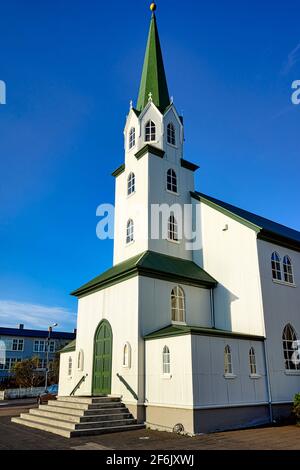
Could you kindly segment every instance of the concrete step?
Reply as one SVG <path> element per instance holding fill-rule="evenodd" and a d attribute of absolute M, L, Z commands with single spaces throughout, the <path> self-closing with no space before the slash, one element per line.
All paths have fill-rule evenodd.
<path fill-rule="evenodd" d="M 73 397 L 67 396 L 69 397 L 59 397 L 58 396 L 57 401 L 62 402 L 74 403 L 87 404 L 97 404 L 116 403 L 120 403 L 121 401 L 121 397 L 117 396 L 94 397 Z"/>
<path fill-rule="evenodd" d="M 48 411 L 52 413 L 57 413 L 70 415 L 75 416 L 80 416 L 78 417 L 85 416 L 83 415 L 88 411 L 77 409 L 57 407 L 54 405 L 49 405 L 51 404 L 48 405 L 41 405 L 39 406 L 39 410 L 46 411 Z"/>
<path fill-rule="evenodd" d="M 50 401 L 48 402 L 48 406 L 56 406 L 54 407 L 82 410 L 84 411 L 89 410 L 96 410 L 105 408 L 109 407 L 120 406 L 121 403 L 118 401 L 105 401 L 100 403 L 90 404 L 77 402 L 69 401 L 61 401 L 57 400 L 55 401 Z"/>
<path fill-rule="evenodd" d="M 88 416 L 79 416 L 61 413 L 39 409 L 33 409 L 29 411 L 31 415 L 60 420 L 75 423 L 82 423 L 100 421 L 98 422 L 105 421 L 127 419 L 133 418 L 129 412 L 124 412 L 123 407 L 120 411 L 114 410 L 116 409 L 110 410 L 106 410 L 100 414 L 95 414 Z"/>
<path fill-rule="evenodd" d="M 70 438 L 71 436 L 71 432 L 65 429 L 59 428 L 60 427 L 55 427 L 31 421 L 30 421 L 26 419 L 14 417 L 10 420 L 14 423 L 26 426 L 31 428 L 38 429 L 43 431 L 52 433 L 66 438 Z"/>
<path fill-rule="evenodd" d="M 127 410 L 124 404 L 120 403 L 121 404 L 102 405 L 99 409 L 85 410 L 55 406 L 56 402 L 49 402 L 49 405 L 40 405 L 39 409 L 44 411 L 48 411 L 50 412 L 66 414 L 76 416 L 87 416 L 91 415 L 111 413 L 112 411 L 116 412 L 120 412 L 121 410 L 126 412 Z"/>
<path fill-rule="evenodd" d="M 28 420 L 29 419 L 20 418 L 14 417 L 16 418 L 12 418 L 12 422 L 18 424 L 48 432 L 67 438 L 76 437 L 80 437 L 97 435 L 113 433 L 131 431 L 136 430 L 145 429 L 145 425 L 135 424 L 130 425 L 114 426 L 107 428 L 100 427 L 96 428 L 91 428 L 76 430 L 71 431 L 57 426 L 53 426 L 49 424 L 45 424 Z"/>

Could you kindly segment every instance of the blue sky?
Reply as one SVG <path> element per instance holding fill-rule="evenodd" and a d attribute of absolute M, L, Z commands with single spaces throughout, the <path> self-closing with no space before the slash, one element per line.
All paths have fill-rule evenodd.
<path fill-rule="evenodd" d="M 114 202 L 114 181 L 110 173 L 123 162 L 123 129 L 130 99 L 136 100 L 150 18 L 149 1 L 140 0 L 105 2 L 93 0 L 11 1 L 1 4 L 0 42 L 1 46 L 0 77 L 7 85 L 7 105 L 0 105 L 0 157 L 1 161 L 0 208 L 0 324 L 10 326 L 22 321 L 26 326 L 45 327 L 56 320 L 61 329 L 71 329 L 75 323 L 76 301 L 68 295 L 71 291 L 112 265 L 112 241 L 98 241 L 96 234 L 96 209 L 99 204 Z M 170 92 L 179 111 L 184 113 L 186 135 L 185 158 L 200 165 L 196 189 L 300 230 L 299 204 L 300 196 L 299 174 L 300 170 L 299 147 L 300 107 L 291 104 L 291 82 L 300 79 L 300 3 L 291 0 L 277 1 L 270 5 L 269 0 L 232 1 L 158 0 L 157 16 Z"/>

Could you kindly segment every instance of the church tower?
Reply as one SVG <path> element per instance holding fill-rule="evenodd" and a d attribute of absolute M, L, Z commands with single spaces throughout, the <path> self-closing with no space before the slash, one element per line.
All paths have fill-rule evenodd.
<path fill-rule="evenodd" d="M 124 132 L 125 163 L 112 174 L 116 177 L 114 265 L 145 252 L 151 251 L 184 259 L 192 260 L 192 252 L 186 250 L 185 229 L 192 226 L 191 215 L 184 213 L 184 206 L 191 203 L 190 191 L 194 191 L 194 171 L 199 168 L 183 159 L 184 133 L 183 118 L 179 115 L 169 94 L 155 11 L 157 5 L 151 4 L 152 14 L 138 98 L 136 107 L 131 101 Z M 184 216 L 187 223 L 183 224 Z"/>

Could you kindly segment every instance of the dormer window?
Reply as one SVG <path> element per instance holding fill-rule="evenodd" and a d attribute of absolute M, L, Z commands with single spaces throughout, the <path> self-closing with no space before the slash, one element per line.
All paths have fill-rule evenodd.
<path fill-rule="evenodd" d="M 135 128 L 131 128 L 129 135 L 129 149 L 131 149 L 135 146 L 136 142 L 135 137 L 136 131 L 135 133 Z"/>
<path fill-rule="evenodd" d="M 156 126 L 154 122 L 150 120 L 151 121 L 148 121 L 145 127 L 145 141 L 148 142 L 152 142 L 156 141 Z"/>
<path fill-rule="evenodd" d="M 174 145 L 175 147 L 176 143 L 176 135 L 175 128 L 173 124 L 174 123 L 169 123 L 167 127 L 167 140 L 168 144 Z"/>

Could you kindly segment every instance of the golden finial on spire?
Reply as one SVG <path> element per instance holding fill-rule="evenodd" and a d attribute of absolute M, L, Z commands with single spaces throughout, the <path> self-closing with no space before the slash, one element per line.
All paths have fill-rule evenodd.
<path fill-rule="evenodd" d="M 150 10 L 153 12 L 155 12 L 157 8 L 157 7 L 156 3 L 152 3 L 150 6 Z"/>

